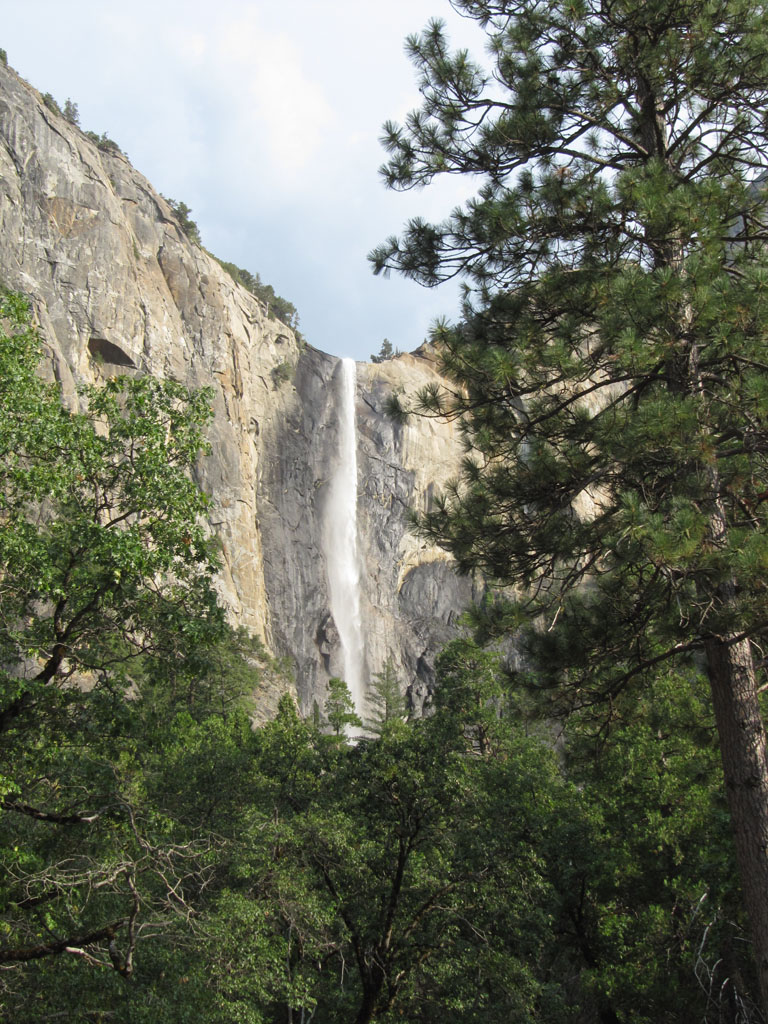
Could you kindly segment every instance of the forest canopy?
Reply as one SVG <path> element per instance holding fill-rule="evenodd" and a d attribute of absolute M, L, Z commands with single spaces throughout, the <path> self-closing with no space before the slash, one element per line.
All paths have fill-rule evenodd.
<path fill-rule="evenodd" d="M 329 690 L 325 716 L 301 717 L 290 696 L 283 697 L 275 721 L 254 729 L 248 714 L 262 674 L 277 668 L 256 641 L 227 627 L 211 586 L 216 564 L 199 519 L 207 504 L 187 473 L 203 448 L 208 398 L 150 378 L 120 377 L 84 394 L 84 413 L 67 412 L 57 390 L 35 373 L 40 350 L 21 297 L 7 295 L 2 305 L 0 435 L 4 457 L 0 546 L 3 554 L 0 797 L 0 1008 L 14 1022 L 116 1020 L 132 1024 L 200 1022 L 373 1021 L 535 1022 L 685 1019 L 720 1020 L 724 1005 L 752 1015 L 750 974 L 705 688 L 696 675 L 661 675 L 642 695 L 616 699 L 612 727 L 595 749 L 591 716 L 574 717 L 560 753 L 510 687 L 500 657 L 467 637 L 455 640 L 439 657 L 433 715 L 407 721 L 390 665 L 372 680 L 368 734 L 348 742 L 343 680 Z"/>
<path fill-rule="evenodd" d="M 469 174 L 478 196 L 438 225 L 416 218 L 372 255 L 376 270 L 396 270 L 429 285 L 458 274 L 468 284 L 460 322 L 439 325 L 433 337 L 450 383 L 413 399 L 415 412 L 458 419 L 468 448 L 461 478 L 420 518 L 420 530 L 489 582 L 489 595 L 438 658 L 430 715 L 408 717 L 391 662 L 369 680 L 369 722 L 359 723 L 344 680 L 333 676 L 322 708 L 306 718 L 287 694 L 271 723 L 252 725 L 253 696 L 265 674 L 282 671 L 256 639 L 229 626 L 214 587 L 218 566 L 193 468 L 205 454 L 210 395 L 135 373 L 83 390 L 73 411 L 40 371 L 41 347 L 22 296 L 3 295 L 0 323 L 0 1015 L 17 1023 L 115 1021 L 127 1024 L 308 1024 L 393 1024 L 618 1024 L 756 1022 L 768 1019 L 768 780 L 764 736 L 767 423 L 765 202 L 768 11 L 744 0 L 628 2 L 454 0 L 488 32 L 488 63 L 452 51 L 437 21 L 407 43 L 420 77 L 422 107 L 385 131 L 385 178 L 394 189 L 426 185 L 438 174 Z"/>

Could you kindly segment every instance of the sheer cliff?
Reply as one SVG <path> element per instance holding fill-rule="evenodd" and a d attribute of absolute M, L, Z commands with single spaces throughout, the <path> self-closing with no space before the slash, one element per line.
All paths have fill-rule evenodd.
<path fill-rule="evenodd" d="M 198 466 L 199 482 L 212 498 L 210 525 L 222 544 L 220 592 L 234 622 L 259 635 L 270 650 L 293 660 L 297 696 L 305 707 L 322 698 L 327 676 L 340 673 L 339 639 L 329 604 L 323 525 L 327 492 L 338 446 L 338 360 L 303 344 L 258 299 L 235 283 L 210 254 L 187 237 L 170 206 L 120 152 L 98 147 L 76 127 L 44 106 L 39 94 L 7 67 L 0 67 L 0 281 L 30 297 L 50 362 L 67 404 L 76 405 L 79 386 L 118 373 L 150 373 L 213 389 L 212 454 Z M 437 377 L 428 357 L 414 353 L 377 365 L 358 364 L 356 404 L 359 478 L 358 525 L 363 566 L 361 589 L 367 672 L 377 672 L 390 657 L 418 706 L 431 681 L 434 656 L 472 594 L 470 584 L 455 577 L 445 555 L 409 534 L 407 508 L 421 507 L 458 467 L 459 445 L 450 426 L 423 420 L 397 425 L 385 414 L 385 403 L 394 388 L 415 389 Z"/>

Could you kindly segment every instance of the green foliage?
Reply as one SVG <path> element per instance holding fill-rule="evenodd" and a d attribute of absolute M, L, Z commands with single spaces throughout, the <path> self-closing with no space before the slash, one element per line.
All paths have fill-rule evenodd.
<path fill-rule="evenodd" d="M 518 722 L 497 657 L 466 638 L 457 640 L 440 656 L 434 715 L 408 725 L 393 712 L 397 680 L 390 664 L 376 677 L 380 736 L 350 744 L 337 742 L 347 724 L 358 725 L 345 683 L 332 679 L 325 710 L 335 735 L 324 735 L 284 696 L 274 721 L 253 731 L 242 709 L 265 653 L 257 641 L 181 616 L 168 623 L 167 642 L 98 666 L 93 687 L 79 688 L 56 676 L 6 726 L 0 771 L 5 781 L 0 799 L 0 945 L 2 1014 L 22 1024 L 47 1019 L 116 1019 L 138 1024 L 192 1024 L 200 1019 L 255 1024 L 314 1018 L 332 1024 L 404 1019 L 433 1024 L 534 1024 L 604 1020 L 718 1020 L 724 999 L 738 1002 L 745 965 L 726 820 L 716 789 L 718 759 L 697 677 L 661 680 L 641 697 L 616 701 L 609 731 L 598 729 L 587 712 L 572 723 L 564 756 L 572 781 L 566 780 L 553 750 Z M 6 337 L 1 436 L 10 459 L 2 487 L 10 509 L 23 493 L 52 495 L 43 516 L 34 500 L 32 521 L 53 523 L 72 481 L 60 481 L 61 460 L 31 457 L 55 427 L 57 444 L 68 444 L 73 422 L 88 437 L 88 419 L 61 412 L 57 392 L 34 375 L 35 342 L 18 299 L 6 300 L 6 322 L 19 318 Z M 166 438 L 188 432 L 190 458 L 199 426 L 186 421 L 182 401 L 172 430 L 160 395 L 151 390 L 141 418 L 124 436 L 133 459 L 113 459 L 113 481 L 138 474 L 143 506 L 174 477 L 141 472 L 158 415 Z M 124 391 L 89 395 L 114 435 L 110 403 L 119 394 L 119 420 L 132 421 Z M 130 623 L 120 620 L 127 635 L 109 648 L 129 655 Z M 38 950 L 33 959 L 13 962 L 9 953 Z M 29 616 L 47 614 L 44 600 L 30 607 Z M 69 952 L 40 953 L 58 940 Z M 98 543 L 89 557 L 97 577 Z"/>
<path fill-rule="evenodd" d="M 278 390 L 283 384 L 292 380 L 295 370 L 294 365 L 288 361 L 283 361 L 272 368 L 271 375 L 274 387 Z"/>
<path fill-rule="evenodd" d="M 6 674 L 3 684 L 9 694 L 0 721 L 16 714 L 55 678 L 78 671 L 94 672 L 123 665 L 138 653 L 158 653 L 184 661 L 191 642 L 221 629 L 221 618 L 212 584 L 217 565 L 200 518 L 208 507 L 205 498 L 189 478 L 186 471 L 204 448 L 203 427 L 211 416 L 207 392 L 190 393 L 178 384 L 147 378 L 113 378 L 100 389 L 84 390 L 87 413 L 75 415 L 62 410 L 57 390 L 41 383 L 36 376 L 37 342 L 16 299 L 6 301 L 3 311 L 15 328 L 0 352 L 2 419 L 0 427 L 2 525 L 0 544 L 6 587 L 0 599 L 2 618 L 0 642 L 7 664 L 36 660 L 38 668 L 24 681 Z"/>
<path fill-rule="evenodd" d="M 375 735 L 380 735 L 388 723 L 402 721 L 407 715 L 406 701 L 392 660 L 388 658 L 381 671 L 374 674 L 366 694 L 366 704 L 369 717 L 365 720 L 365 727 Z"/>
<path fill-rule="evenodd" d="M 768 325 L 765 207 L 768 11 L 745 0 L 607 5 L 459 0 L 453 5 L 487 31 L 489 70 L 450 48 L 438 21 L 408 41 L 424 101 L 402 124 L 385 125 L 385 181 L 396 189 L 423 186 L 444 173 L 470 175 L 478 194 L 438 225 L 416 218 L 372 254 L 375 271 L 396 270 L 428 286 L 461 274 L 467 285 L 461 323 L 438 325 L 433 335 L 451 386 L 427 389 L 415 400 L 418 412 L 460 419 L 467 452 L 461 475 L 419 520 L 424 535 L 450 549 L 463 572 L 481 571 L 504 594 L 474 616 L 482 638 L 516 634 L 529 670 L 514 679 L 537 692 L 542 715 L 578 714 L 609 722 L 617 702 L 635 699 L 671 667 L 685 679 L 707 670 L 741 877 L 750 916 L 763 1015 L 768 1014 L 768 871 L 761 836 L 768 836 L 768 765 L 758 692 L 764 673 L 768 450 L 768 367 L 763 356 Z M 631 927 L 619 924 L 629 949 Z"/>
<path fill-rule="evenodd" d="M 388 125 L 386 178 L 395 188 L 425 183 L 445 171 L 481 175 L 478 197 L 439 226 L 411 222 L 401 240 L 392 239 L 372 254 L 376 269 L 394 268 L 427 284 L 461 271 L 471 283 L 462 324 L 435 330 L 444 368 L 459 387 L 422 393 L 419 408 L 428 414 L 461 415 L 468 452 L 462 479 L 421 521 L 426 534 L 451 548 L 461 568 L 528 589 L 518 605 L 528 620 L 540 615 L 556 627 L 531 640 L 537 648 L 549 647 L 556 686 L 566 651 L 573 674 L 562 698 L 618 687 L 625 671 L 704 646 L 708 635 L 742 631 L 757 637 L 762 627 L 766 473 L 763 425 L 768 414 L 764 361 L 766 256 L 753 235 L 766 200 L 749 182 L 764 161 L 765 138 L 749 89 L 765 89 L 757 68 L 768 67 L 762 18 L 749 4 L 623 6 L 619 20 L 572 5 L 521 6 L 508 18 L 503 4 L 467 2 L 457 6 L 488 27 L 500 96 L 486 95 L 486 77 L 462 52 L 451 54 L 438 24 L 408 42 L 422 79 L 425 104 L 401 126 Z M 664 124 L 652 129 L 640 89 L 664 108 Z M 595 66 L 583 67 L 575 37 L 597 53 Z M 734 571 L 738 577 L 737 596 L 723 597 Z M 600 497 L 595 513 L 577 512 L 593 497 Z M 755 53 L 744 65 L 744 30 Z M 542 52 L 532 58 L 529 43 L 540 35 Z M 712 51 L 697 44 L 703 38 L 718 40 Z M 728 528 L 713 538 L 719 514 Z M 691 126 L 687 111 L 706 111 Z M 474 124 L 477 103 L 488 113 Z M 624 40 L 647 39 L 626 51 Z"/>
<path fill-rule="evenodd" d="M 198 226 L 195 221 L 191 219 L 191 210 L 186 203 L 163 197 L 171 208 L 185 234 L 190 240 L 198 245 L 202 244 Z"/>
<path fill-rule="evenodd" d="M 295 306 L 287 300 L 276 294 L 272 286 L 261 281 L 259 274 L 253 274 L 231 263 L 216 259 L 219 263 L 236 282 L 258 298 L 266 305 L 268 314 L 275 317 L 296 332 L 298 332 L 299 317 Z"/>
<path fill-rule="evenodd" d="M 500 673 L 500 658 L 497 654 L 484 650 L 475 641 L 465 638 L 457 638 L 446 646 L 439 656 L 436 664 L 437 682 L 435 705 L 450 722 L 460 722 L 469 748 L 483 754 L 490 754 L 499 725 L 500 708 L 505 701 Z"/>
<path fill-rule="evenodd" d="M 324 704 L 324 716 L 336 736 L 340 736 L 348 727 L 361 728 L 363 723 L 356 712 L 353 698 L 345 681 L 337 677 L 331 677 L 327 683 L 328 695 Z"/>
<path fill-rule="evenodd" d="M 84 134 L 99 150 L 109 153 L 123 153 L 118 144 L 105 133 L 99 134 L 92 131 L 85 131 Z"/>
<path fill-rule="evenodd" d="M 385 731 L 380 739 L 343 747 L 304 724 L 286 699 L 275 722 L 259 730 L 257 767 L 263 781 L 254 806 L 254 831 L 240 896 L 250 893 L 251 904 L 240 899 L 236 935 L 242 954 L 236 961 L 251 960 L 256 976 L 249 982 L 240 973 L 239 994 L 258 984 L 272 992 L 269 1020 L 284 1019 L 285 1004 L 329 1022 L 380 1019 L 434 1019 L 429 1014 L 450 1008 L 453 1021 L 506 1021 L 534 1005 L 537 987 L 525 958 L 537 949 L 546 915 L 536 900 L 547 895 L 526 835 L 534 825 L 538 804 L 532 790 L 554 780 L 551 755 L 534 742 L 508 747 L 509 756 L 486 775 L 487 762 L 466 759 L 460 744 L 444 746 L 447 725 L 438 730 L 430 721 Z M 500 803 L 518 797 L 515 824 L 496 835 Z"/>
<path fill-rule="evenodd" d="M 377 355 L 372 354 L 370 357 L 371 363 L 378 364 L 395 357 L 401 354 L 400 350 L 393 347 L 390 341 L 385 338 Z"/>
<path fill-rule="evenodd" d="M 494 659 L 469 641 L 457 641 L 440 661 L 438 705 L 432 718 L 383 730 L 380 738 L 342 746 L 300 718 L 292 701 L 284 697 L 276 720 L 257 731 L 248 838 L 232 865 L 229 884 L 206 927 L 207 1011 L 218 1020 L 278 1021 L 302 1013 L 332 1022 L 401 1019 L 431 1022 L 582 1022 L 588 1020 L 719 1020 L 727 1005 L 741 1005 L 745 1020 L 752 1014 L 742 983 L 751 976 L 741 928 L 726 815 L 718 793 L 718 767 L 705 698 L 696 679 L 669 678 L 646 690 L 642 700 L 617 703 L 611 731 L 596 733 L 588 716 L 573 721 L 564 755 L 573 781 L 567 783 L 552 749 L 515 723 Z"/>
<path fill-rule="evenodd" d="M 42 99 L 45 106 L 52 112 L 60 116 L 63 116 L 62 111 L 58 103 L 50 93 L 47 92 L 43 94 Z"/>
<path fill-rule="evenodd" d="M 0 308 L 0 556 L 3 584 L 0 594 L 0 730 L 3 740 L 0 756 L 0 961 L 4 967 L 0 995 L 3 1017 L 21 1021 L 69 1012 L 91 992 L 97 1006 L 121 1005 L 109 974 L 119 980 L 133 976 L 147 930 L 183 938 L 236 818 L 237 786 L 221 781 L 230 770 L 236 778 L 252 734 L 241 706 L 256 678 L 244 654 L 255 652 L 246 637 L 230 635 L 212 585 L 217 566 L 200 519 L 207 502 L 189 478 L 189 469 L 204 448 L 203 429 L 210 416 L 209 396 L 149 378 L 119 378 L 82 394 L 83 413 L 64 410 L 57 388 L 38 377 L 39 344 L 21 296 L 6 295 Z"/>
<path fill-rule="evenodd" d="M 80 122 L 78 104 L 67 98 L 62 112 L 65 119 L 75 126 L 79 126 Z"/>
<path fill-rule="evenodd" d="M 645 1021 L 696 1019 L 715 1022 L 741 1013 L 744 1020 L 760 1019 L 749 995 L 756 987 L 733 854 L 727 810 L 721 791 L 721 767 L 706 688 L 695 674 L 663 674 L 638 695 L 617 700 L 610 725 L 598 724 L 585 712 L 569 720 L 565 754 L 569 775 L 582 791 L 585 810 L 584 828 L 569 837 L 570 858 L 562 864 L 557 884 L 563 898 L 564 927 L 578 940 L 585 954 L 581 999 L 613 1010 L 621 1020 Z"/>
<path fill-rule="evenodd" d="M 3 66 L 7 66 L 8 60 L 7 56 L 7 52 L 4 48 L 0 48 L 0 62 Z"/>

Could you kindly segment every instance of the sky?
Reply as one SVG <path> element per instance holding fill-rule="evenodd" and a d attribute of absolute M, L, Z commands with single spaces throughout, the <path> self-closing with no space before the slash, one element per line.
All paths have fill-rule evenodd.
<path fill-rule="evenodd" d="M 113 4 L 102 0 L 1 0 L 0 42 L 11 66 L 41 92 L 50 92 L 62 106 L 67 98 L 78 104 L 81 128 L 110 135 L 160 193 L 189 205 L 206 249 L 256 274 L 298 308 L 301 331 L 312 345 L 332 354 L 363 360 L 378 352 L 384 337 L 404 352 L 419 346 L 438 316 L 456 317 L 459 288 L 450 283 L 431 290 L 394 276 L 374 277 L 366 256 L 415 214 L 438 221 L 471 193 L 472 183 L 453 178 L 407 194 L 387 191 L 377 171 L 386 156 L 379 142 L 383 121 L 400 120 L 420 102 L 415 72 L 404 52 L 404 39 L 438 16 L 447 23 L 450 40 L 483 59 L 484 36 L 477 25 L 455 13 L 447 0 L 203 0 L 132 0 Z"/>

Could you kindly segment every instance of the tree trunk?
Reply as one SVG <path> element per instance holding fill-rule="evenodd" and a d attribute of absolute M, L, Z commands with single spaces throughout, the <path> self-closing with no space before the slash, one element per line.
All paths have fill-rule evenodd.
<path fill-rule="evenodd" d="M 707 665 L 722 759 L 725 785 L 745 906 L 749 915 L 763 1017 L 768 1021 L 768 765 L 765 730 L 760 713 L 751 646 L 746 638 L 735 643 L 730 637 L 710 639 L 706 644 Z"/>
<path fill-rule="evenodd" d="M 361 1003 L 355 1020 L 355 1024 L 369 1024 L 373 1017 L 376 1008 L 376 1004 L 381 985 L 373 983 L 364 983 Z"/>

